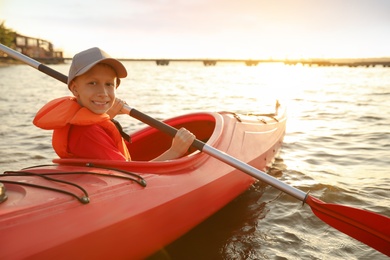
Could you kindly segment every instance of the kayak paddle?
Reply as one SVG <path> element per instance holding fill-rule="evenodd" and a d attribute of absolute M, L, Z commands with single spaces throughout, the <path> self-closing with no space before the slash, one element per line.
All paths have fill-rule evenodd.
<path fill-rule="evenodd" d="M 300 190 L 288 185 L 281 181 L 223 152 L 218 150 L 199 140 L 195 139 L 192 145 L 199 150 L 235 168 L 284 192 L 309 205 L 316 216 L 329 225 L 350 236 L 362 242 L 384 254 L 390 256 L 390 218 L 373 212 L 342 205 L 326 203 L 305 193 Z M 12 49 L 0 44 L 0 50 L 15 58 L 64 83 L 67 84 L 67 76 L 60 73 Z M 135 109 L 125 105 L 122 110 L 134 118 L 174 137 L 178 130 Z"/>

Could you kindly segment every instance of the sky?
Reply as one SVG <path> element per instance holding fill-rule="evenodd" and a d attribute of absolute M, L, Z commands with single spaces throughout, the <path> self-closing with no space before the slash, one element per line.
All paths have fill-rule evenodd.
<path fill-rule="evenodd" d="M 215 58 L 260 59 L 351 58 L 369 58 L 390 57 L 390 0 L 206 0 L 68 0 L 64 1 L 42 0 L 0 0 L 0 23 L 4 22 L 6 27 L 23 35 L 40 38 L 52 42 L 55 48 L 63 51 L 65 57 L 71 57 L 75 54 L 90 47 L 100 47 L 112 56 L 118 58 Z"/>

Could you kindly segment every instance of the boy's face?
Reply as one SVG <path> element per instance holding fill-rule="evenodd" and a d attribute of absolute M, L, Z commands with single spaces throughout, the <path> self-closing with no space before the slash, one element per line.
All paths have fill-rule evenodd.
<path fill-rule="evenodd" d="M 115 100 L 116 90 L 116 72 L 109 66 L 105 64 L 97 64 L 85 73 L 77 77 L 72 81 L 70 85 L 70 89 L 80 105 L 87 108 L 91 111 L 97 114 L 101 114 L 105 113 L 110 109 L 113 104 Z"/>

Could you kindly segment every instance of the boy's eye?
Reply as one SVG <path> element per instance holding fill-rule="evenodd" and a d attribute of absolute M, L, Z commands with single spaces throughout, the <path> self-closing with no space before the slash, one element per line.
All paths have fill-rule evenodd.
<path fill-rule="evenodd" d="M 111 87 L 115 87 L 115 83 L 108 82 L 104 84 L 106 85 L 104 86 Z M 92 86 L 94 86 L 98 85 L 98 82 L 96 81 L 90 81 L 88 84 Z"/>

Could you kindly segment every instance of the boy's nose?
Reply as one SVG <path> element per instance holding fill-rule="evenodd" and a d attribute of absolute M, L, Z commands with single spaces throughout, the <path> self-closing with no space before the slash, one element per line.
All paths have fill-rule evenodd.
<path fill-rule="evenodd" d="M 98 94 L 101 95 L 107 95 L 108 93 L 108 92 L 105 86 L 103 85 L 105 84 L 99 84 L 98 87 Z"/>

